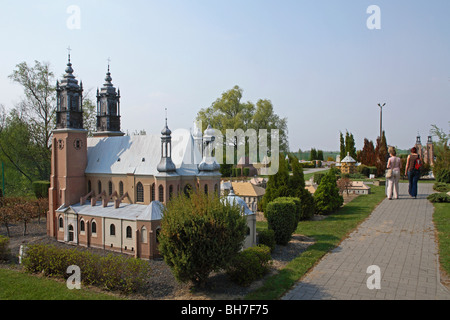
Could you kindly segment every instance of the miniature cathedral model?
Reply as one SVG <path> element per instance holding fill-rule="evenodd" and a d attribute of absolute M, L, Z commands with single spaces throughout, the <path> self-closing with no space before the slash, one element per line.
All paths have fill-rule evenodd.
<path fill-rule="evenodd" d="M 213 155 L 214 131 L 210 126 L 203 134 L 198 130 L 192 134 L 187 130 L 180 129 L 173 132 L 169 129 L 166 115 L 164 127 L 160 135 L 125 136 L 120 127 L 120 91 L 113 86 L 109 65 L 103 87 L 97 91 L 97 131 L 89 138 L 88 133 L 83 127 L 83 87 L 75 78 L 69 53 L 66 71 L 61 82 L 57 82 L 57 96 L 56 127 L 53 132 L 50 186 L 49 191 L 49 210 L 47 220 L 47 234 L 59 241 L 75 245 L 100 248 L 124 253 L 147 259 L 159 256 L 157 236 L 159 232 L 164 206 L 172 197 L 195 190 L 219 195 L 220 177 L 219 166 Z"/>

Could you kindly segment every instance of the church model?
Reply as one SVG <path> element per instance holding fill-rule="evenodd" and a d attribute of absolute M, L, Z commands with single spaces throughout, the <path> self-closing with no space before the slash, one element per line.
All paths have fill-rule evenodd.
<path fill-rule="evenodd" d="M 173 134 L 167 124 L 167 118 L 160 136 L 153 135 L 125 136 L 120 127 L 120 91 L 113 86 L 109 66 L 103 87 L 97 91 L 97 131 L 88 139 L 88 132 L 83 127 L 82 86 L 74 76 L 69 54 L 68 64 L 61 82 L 57 82 L 57 96 L 56 127 L 53 132 L 52 145 L 51 175 L 49 193 L 49 209 L 47 223 L 47 234 L 59 241 L 71 244 L 105 249 L 129 254 L 146 259 L 159 256 L 157 239 L 164 205 L 174 196 L 196 190 L 219 194 L 220 178 L 219 166 L 212 155 L 211 145 L 214 140 L 214 130 L 208 128 L 202 136 L 198 129 L 192 134 L 187 130 L 176 130 Z M 252 224 L 249 244 L 255 244 L 255 228 Z M 254 214 L 249 221 L 253 222 Z"/>

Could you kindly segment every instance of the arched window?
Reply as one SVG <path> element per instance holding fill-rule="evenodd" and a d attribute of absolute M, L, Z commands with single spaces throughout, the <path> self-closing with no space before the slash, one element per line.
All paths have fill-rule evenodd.
<path fill-rule="evenodd" d="M 143 243 L 147 243 L 147 230 L 145 226 L 144 225 L 141 229 L 141 242 Z"/>
<path fill-rule="evenodd" d="M 143 186 L 141 182 L 138 182 L 137 186 L 136 187 L 137 196 L 136 199 L 137 202 L 144 202 L 144 191 Z"/>
<path fill-rule="evenodd" d="M 59 228 L 62 229 L 64 225 L 63 223 L 63 219 L 61 215 L 59 218 Z"/>
<path fill-rule="evenodd" d="M 72 225 L 69 225 L 68 230 L 68 241 L 73 241 L 74 239 L 74 230 Z"/>
<path fill-rule="evenodd" d="M 96 234 L 96 222 L 94 221 L 92 221 L 91 226 L 91 232 L 92 234 Z"/>
<path fill-rule="evenodd" d="M 162 228 L 157 228 L 156 231 L 156 243 L 159 243 L 159 237 L 161 229 Z"/>
<path fill-rule="evenodd" d="M 100 179 L 98 182 L 98 193 L 99 195 L 102 191 L 102 185 Z"/>
<path fill-rule="evenodd" d="M 208 186 L 206 183 L 204 186 L 204 193 L 207 194 L 208 194 Z"/>
<path fill-rule="evenodd" d="M 156 187 L 154 182 L 151 187 L 151 201 L 155 201 L 156 200 L 155 193 L 155 189 Z"/>
<path fill-rule="evenodd" d="M 112 181 L 109 181 L 108 186 L 108 191 L 109 191 L 108 195 L 111 195 L 113 192 L 113 186 Z"/>
<path fill-rule="evenodd" d="M 92 188 L 91 182 L 92 181 L 88 180 L 88 187 L 87 185 L 88 190 L 87 190 L 89 194 L 91 192 Z"/>
<path fill-rule="evenodd" d="M 80 223 L 80 231 L 83 232 L 85 231 L 85 224 L 84 220 L 81 220 Z"/>
<path fill-rule="evenodd" d="M 214 188 L 214 192 L 217 196 L 219 194 L 218 185 L 219 184 L 215 184 Z"/>
<path fill-rule="evenodd" d="M 184 194 L 188 197 L 190 197 L 190 193 L 192 192 L 192 186 L 190 184 L 186 184 L 183 190 Z"/>
<path fill-rule="evenodd" d="M 170 185 L 169 188 L 169 199 L 172 199 L 173 195 L 173 185 Z"/>
<path fill-rule="evenodd" d="M 116 225 L 112 224 L 110 226 L 110 234 L 111 236 L 115 236 L 115 226 Z"/>
<path fill-rule="evenodd" d="M 124 193 L 124 188 L 123 183 L 121 180 L 119 183 L 119 193 L 120 197 L 122 197 Z"/>
<path fill-rule="evenodd" d="M 127 226 L 126 231 L 126 238 L 131 239 L 132 237 L 132 228 L 129 226 Z"/>
<path fill-rule="evenodd" d="M 161 184 L 159 187 L 159 199 L 157 199 L 161 202 L 164 202 L 164 188 Z"/>

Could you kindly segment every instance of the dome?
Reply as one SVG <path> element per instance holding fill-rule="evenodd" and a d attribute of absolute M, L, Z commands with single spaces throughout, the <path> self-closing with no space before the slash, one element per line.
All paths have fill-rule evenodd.
<path fill-rule="evenodd" d="M 233 188 L 231 186 L 230 192 L 228 195 L 221 200 L 232 205 L 236 205 L 240 206 L 241 209 L 243 214 L 246 215 L 252 215 L 253 213 L 249 208 L 243 199 L 236 195 L 234 192 Z"/>
<path fill-rule="evenodd" d="M 205 130 L 204 135 L 205 139 L 207 137 L 214 137 L 215 133 L 215 130 L 210 127 L 212 126 L 208 125 L 207 129 Z"/>

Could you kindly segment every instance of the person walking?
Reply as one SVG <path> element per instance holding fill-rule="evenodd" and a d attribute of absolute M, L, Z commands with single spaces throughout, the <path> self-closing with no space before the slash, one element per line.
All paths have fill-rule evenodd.
<path fill-rule="evenodd" d="M 409 183 L 409 186 L 408 191 L 411 197 L 417 198 L 417 194 L 418 190 L 417 185 L 420 175 L 420 171 L 419 170 L 415 168 L 416 160 L 419 159 L 419 154 L 418 156 L 416 147 L 412 147 L 410 151 L 411 152 L 408 156 L 406 165 L 405 170 L 405 175 L 407 175 Z"/>
<path fill-rule="evenodd" d="M 387 169 L 391 170 L 391 176 L 387 180 L 387 196 L 389 200 L 394 199 L 398 199 L 399 187 L 400 174 L 401 166 L 401 159 L 398 157 L 396 157 L 396 152 L 395 148 L 391 146 L 388 150 L 390 155 L 390 156 L 387 162 Z"/>

